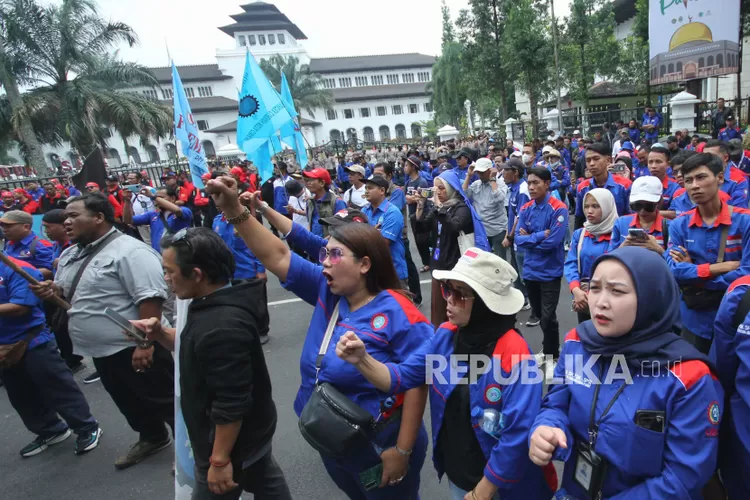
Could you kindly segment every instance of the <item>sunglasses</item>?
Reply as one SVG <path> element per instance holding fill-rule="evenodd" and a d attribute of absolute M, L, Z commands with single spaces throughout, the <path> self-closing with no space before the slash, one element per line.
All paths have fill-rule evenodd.
<path fill-rule="evenodd" d="M 465 308 L 467 301 L 475 299 L 475 297 L 471 295 L 466 295 L 462 292 L 451 285 L 447 282 L 441 282 L 441 289 L 442 297 L 447 301 L 452 298 L 453 302 L 460 308 Z"/>
<path fill-rule="evenodd" d="M 194 251 L 191 243 L 188 237 L 188 232 L 185 227 L 177 232 L 172 236 L 172 244 L 184 242 L 192 253 Z"/>
<path fill-rule="evenodd" d="M 321 247 L 319 253 L 319 261 L 322 265 L 328 258 L 332 265 L 336 265 L 341 262 L 343 257 L 348 257 L 357 258 L 353 255 L 344 255 L 342 248 L 335 247 L 329 250 L 327 247 Z"/>
<path fill-rule="evenodd" d="M 650 212 L 655 212 L 657 208 L 657 203 L 641 202 L 636 202 L 630 204 L 631 209 L 635 212 L 643 211 Z"/>

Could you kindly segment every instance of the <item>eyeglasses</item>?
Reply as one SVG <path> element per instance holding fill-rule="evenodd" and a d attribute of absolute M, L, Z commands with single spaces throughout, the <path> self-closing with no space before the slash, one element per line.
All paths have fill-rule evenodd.
<path fill-rule="evenodd" d="M 322 265 L 328 258 L 332 265 L 336 265 L 341 262 L 342 257 L 348 257 L 357 258 L 353 255 L 344 255 L 342 248 L 335 247 L 329 250 L 327 247 L 321 247 L 319 253 L 319 261 Z"/>
<path fill-rule="evenodd" d="M 447 301 L 452 298 L 453 302 L 460 308 L 465 308 L 467 301 L 475 299 L 475 297 L 470 295 L 466 295 L 462 292 L 451 285 L 447 282 L 441 282 L 441 291 L 443 298 Z"/>
<path fill-rule="evenodd" d="M 189 239 L 188 238 L 188 233 L 187 228 L 183 228 L 175 233 L 172 237 L 172 244 L 174 245 L 175 243 L 184 242 L 192 253 L 194 251 Z"/>
<path fill-rule="evenodd" d="M 655 212 L 657 208 L 657 203 L 644 202 L 638 201 L 640 202 L 630 203 L 631 209 L 635 212 L 643 211 L 650 212 Z"/>

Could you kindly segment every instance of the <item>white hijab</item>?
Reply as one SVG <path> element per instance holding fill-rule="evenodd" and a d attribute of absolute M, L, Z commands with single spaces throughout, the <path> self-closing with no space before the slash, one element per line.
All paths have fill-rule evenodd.
<path fill-rule="evenodd" d="M 611 192 L 603 188 L 597 188 L 588 192 L 586 196 L 590 195 L 594 197 L 601 207 L 602 211 L 602 220 L 597 225 L 586 221 L 584 225 L 585 230 L 596 236 L 606 235 L 611 233 L 614 225 L 618 217 L 615 200 Z"/>

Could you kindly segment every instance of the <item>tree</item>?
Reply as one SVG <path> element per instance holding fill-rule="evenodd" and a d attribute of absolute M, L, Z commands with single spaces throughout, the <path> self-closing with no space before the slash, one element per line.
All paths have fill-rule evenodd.
<path fill-rule="evenodd" d="M 466 98 L 466 91 L 463 78 L 465 74 L 462 64 L 462 46 L 458 43 L 452 42 L 442 47 L 442 54 L 437 59 L 433 67 L 432 81 L 426 86 L 432 95 L 431 99 L 435 115 L 435 120 L 443 124 L 447 123 L 458 128 L 459 119 L 464 112 L 464 102 Z"/>
<path fill-rule="evenodd" d="M 163 137 L 172 134 L 172 113 L 170 108 L 140 93 L 126 91 L 134 87 L 155 87 L 159 84 L 148 69 L 136 64 L 120 61 L 112 50 L 120 41 L 132 46 L 138 42 L 132 28 L 123 23 L 106 21 L 100 17 L 95 3 L 91 0 L 63 0 L 60 5 L 39 6 L 34 0 L 1 0 L 9 15 L 5 19 L 8 52 L 24 62 L 14 69 L 14 75 L 20 82 L 34 88 L 15 101 L 8 95 L 11 112 L 11 125 L 33 159 L 27 133 L 23 133 L 23 123 L 28 120 L 35 124 L 36 136 L 53 137 L 52 142 L 68 141 L 83 157 L 98 145 L 106 146 L 110 126 L 125 136 L 138 135 L 143 140 L 150 136 Z"/>
<path fill-rule="evenodd" d="M 442 20 L 442 46 L 444 46 L 455 41 L 455 32 L 454 27 L 451 20 L 450 10 L 446 4 L 444 0 L 442 0 L 441 8 Z"/>
<path fill-rule="evenodd" d="M 311 72 L 309 65 L 305 64 L 300 64 L 298 59 L 293 56 L 286 57 L 276 54 L 270 58 L 260 62 L 260 66 L 271 83 L 280 91 L 281 85 L 281 75 L 285 73 L 295 108 L 299 114 L 304 108 L 314 119 L 314 110 L 317 108 L 330 109 L 333 104 L 333 98 L 331 92 L 322 86 L 322 78 L 319 74 Z"/>

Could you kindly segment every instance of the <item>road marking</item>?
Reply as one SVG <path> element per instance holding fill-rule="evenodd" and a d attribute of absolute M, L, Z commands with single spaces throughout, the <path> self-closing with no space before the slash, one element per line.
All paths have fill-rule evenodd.
<path fill-rule="evenodd" d="M 300 302 L 303 300 L 299 298 L 294 298 L 292 299 L 288 299 L 271 302 L 268 303 L 268 306 L 274 306 L 292 303 Z M 431 283 L 432 280 L 422 280 L 419 284 L 424 284 Z"/>

